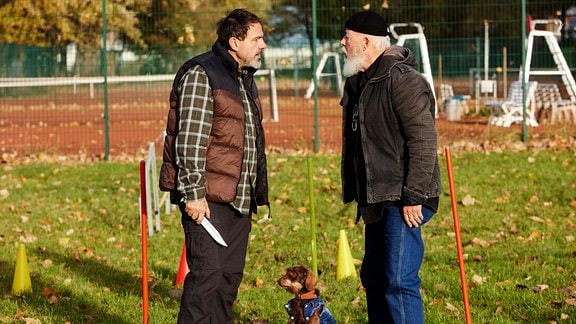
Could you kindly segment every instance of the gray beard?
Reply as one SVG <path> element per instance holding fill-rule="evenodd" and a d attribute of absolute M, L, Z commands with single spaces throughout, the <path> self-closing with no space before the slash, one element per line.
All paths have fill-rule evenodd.
<path fill-rule="evenodd" d="M 260 68 L 262 64 L 261 65 L 261 61 L 257 61 L 255 60 L 250 62 L 249 62 L 244 66 L 250 67 L 255 69 L 259 69 Z"/>
<path fill-rule="evenodd" d="M 363 61 L 363 57 L 359 55 L 351 58 L 346 58 L 344 61 L 343 70 L 342 72 L 345 77 L 349 77 L 356 74 L 360 72 Z"/>

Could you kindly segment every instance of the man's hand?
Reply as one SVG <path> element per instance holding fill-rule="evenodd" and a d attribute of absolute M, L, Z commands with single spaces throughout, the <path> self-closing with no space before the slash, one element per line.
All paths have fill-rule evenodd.
<path fill-rule="evenodd" d="M 422 209 L 422 205 L 416 205 L 414 206 L 403 206 L 403 216 L 404 220 L 409 227 L 417 227 L 422 223 L 424 216 L 423 218 Z"/>
<path fill-rule="evenodd" d="M 207 199 L 203 198 L 198 200 L 192 201 L 187 201 L 185 204 L 185 211 L 189 217 L 191 217 L 197 224 L 201 224 L 205 216 L 208 220 L 210 217 L 210 211 L 206 200 Z"/>

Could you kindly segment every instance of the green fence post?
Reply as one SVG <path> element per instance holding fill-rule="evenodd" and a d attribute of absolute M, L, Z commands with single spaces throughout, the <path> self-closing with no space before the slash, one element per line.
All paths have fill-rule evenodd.
<path fill-rule="evenodd" d="M 108 91 L 107 68 L 107 29 L 106 6 L 106 0 L 102 0 L 102 53 L 101 66 L 104 79 L 103 87 L 104 95 L 104 124 L 105 156 L 105 160 L 108 161 L 109 159 L 109 149 L 110 145 L 109 140 L 109 123 L 108 100 Z"/>

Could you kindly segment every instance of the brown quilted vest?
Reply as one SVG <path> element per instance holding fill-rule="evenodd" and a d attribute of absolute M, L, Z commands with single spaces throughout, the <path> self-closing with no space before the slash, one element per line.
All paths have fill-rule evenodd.
<path fill-rule="evenodd" d="M 216 43 L 211 51 L 191 59 L 184 63 L 177 73 L 170 94 L 170 108 L 168 113 L 163 155 L 163 160 L 160 172 L 159 186 L 161 191 L 171 191 L 171 200 L 174 204 L 180 201 L 181 195 L 176 191 L 177 185 L 178 170 L 175 157 L 175 139 L 178 133 L 179 117 L 179 108 L 178 85 L 182 77 L 192 66 L 199 64 L 203 66 L 208 76 L 214 99 L 213 123 L 206 153 L 206 199 L 215 202 L 232 202 L 236 195 L 236 188 L 239 181 L 242 163 L 244 141 L 244 113 L 236 77 L 229 71 L 235 71 L 235 62 L 223 61 L 221 53 L 224 49 Z M 257 132 L 257 184 L 253 194 L 257 205 L 268 205 L 268 191 L 264 137 L 261 122 L 261 107 L 256 88 L 252 77 L 253 71 L 244 75 L 246 90 L 256 111 L 255 125 Z M 225 64 L 232 64 L 233 69 L 226 68 Z"/>

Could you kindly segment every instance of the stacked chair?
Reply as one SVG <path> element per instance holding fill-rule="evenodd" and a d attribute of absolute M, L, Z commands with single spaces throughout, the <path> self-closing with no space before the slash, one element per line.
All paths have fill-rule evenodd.
<path fill-rule="evenodd" d="M 543 120 L 543 116 L 549 116 L 550 123 L 554 124 L 558 122 L 563 123 L 569 123 L 576 124 L 576 102 L 567 99 L 563 99 L 561 95 L 560 90 L 557 84 L 549 83 L 540 83 L 537 87 L 535 96 L 536 106 L 538 112 L 539 120 Z"/>
<path fill-rule="evenodd" d="M 497 126 L 509 127 L 513 124 L 520 124 L 524 122 L 523 94 L 522 81 L 515 81 L 511 83 L 508 93 L 508 98 L 504 101 L 496 101 L 486 102 L 485 105 L 491 107 L 491 114 L 489 120 L 489 124 Z M 536 118 L 536 103 L 535 96 L 538 82 L 534 81 L 529 81 L 526 85 L 526 125 L 534 127 L 538 126 L 538 122 Z"/>

